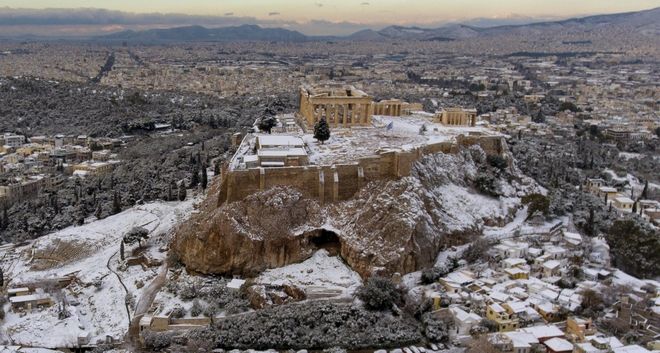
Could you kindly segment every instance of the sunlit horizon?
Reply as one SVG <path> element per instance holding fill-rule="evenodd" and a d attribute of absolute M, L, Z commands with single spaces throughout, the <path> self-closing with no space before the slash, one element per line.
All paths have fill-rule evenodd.
<path fill-rule="evenodd" d="M 173 0 L 145 1 L 116 0 L 111 2 L 103 1 L 65 0 L 56 2 L 45 0 L 22 1 L 18 0 L 0 1 L 0 6 L 16 9 L 90 8 L 111 10 L 141 14 L 153 13 L 232 17 L 250 17 L 258 20 L 271 21 L 293 21 L 301 23 L 312 21 L 347 22 L 369 25 L 388 23 L 395 24 L 427 24 L 482 18 L 498 19 L 523 17 L 554 18 L 644 10 L 660 6 L 660 2 L 651 0 L 613 1 L 608 0 L 558 1 L 541 0 L 531 1 L 509 0 L 498 1 L 472 0 L 457 2 L 430 0 L 335 0 L 331 2 L 322 0 L 302 1 L 278 0 L 195 0 L 182 2 Z"/>

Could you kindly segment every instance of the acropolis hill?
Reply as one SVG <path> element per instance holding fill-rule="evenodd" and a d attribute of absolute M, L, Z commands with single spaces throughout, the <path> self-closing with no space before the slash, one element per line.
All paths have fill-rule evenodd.
<path fill-rule="evenodd" d="M 371 181 L 409 176 L 414 163 L 425 155 L 437 153 L 456 153 L 462 147 L 478 144 L 487 154 L 504 155 L 504 142 L 501 135 L 475 125 L 472 111 L 466 110 L 468 119 L 454 119 L 458 125 L 447 125 L 446 111 L 435 116 L 421 111 L 409 111 L 403 116 L 402 107 L 412 106 L 397 100 L 375 103 L 363 92 L 350 86 L 346 89 L 325 90 L 308 88 L 301 88 L 301 102 L 299 114 L 277 116 L 277 125 L 270 134 L 263 132 L 249 133 L 242 141 L 233 157 L 223 170 L 219 204 L 241 200 L 253 193 L 271 188 L 278 185 L 296 187 L 305 197 L 317 199 L 321 203 L 350 199 L 362 186 Z M 322 118 L 327 120 L 332 130 L 332 138 L 323 144 L 315 140 L 311 132 L 313 125 Z M 374 110 L 397 115 L 372 115 Z M 450 114 L 455 115 L 461 113 L 455 109 Z"/>
<path fill-rule="evenodd" d="M 377 103 L 344 104 L 337 115 L 333 101 L 327 97 L 322 101 L 313 101 L 311 118 L 330 120 L 331 138 L 323 143 L 314 139 L 304 102 L 297 114 L 280 115 L 270 134 L 256 128 L 245 136 L 235 136 L 236 152 L 223 168 L 221 178 L 216 179 L 201 210 L 178 230 L 175 249 L 188 269 L 205 273 L 232 274 L 252 274 L 271 268 L 299 262 L 309 257 L 316 249 L 325 248 L 340 254 L 354 270 L 363 275 L 412 272 L 431 264 L 441 247 L 468 242 L 485 225 L 501 224 L 511 218 L 520 205 L 520 197 L 536 187 L 533 182 L 520 174 L 511 162 L 504 136 L 480 126 L 473 126 L 474 119 L 454 119 L 455 122 L 466 122 L 466 126 L 442 124 L 442 115 L 415 111 L 404 114 L 398 105 L 409 105 L 401 102 L 385 109 L 400 115 L 372 115 Z M 479 186 L 486 178 L 496 191 L 492 196 L 482 195 Z M 490 162 L 491 157 L 507 161 L 508 166 L 496 171 Z M 467 117 L 473 112 L 465 110 Z"/>

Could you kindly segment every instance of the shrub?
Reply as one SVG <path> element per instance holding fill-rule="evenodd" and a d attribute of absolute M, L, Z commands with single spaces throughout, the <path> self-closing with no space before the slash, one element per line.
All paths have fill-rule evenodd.
<path fill-rule="evenodd" d="M 372 277 L 367 280 L 367 282 L 356 291 L 356 295 L 364 304 L 367 309 L 372 310 L 384 310 L 391 309 L 393 305 L 400 304 L 402 298 L 401 291 L 391 280 L 381 277 Z"/>
<path fill-rule="evenodd" d="M 559 111 L 564 112 L 562 111 L 567 111 L 567 110 L 575 113 L 577 112 L 581 112 L 581 111 L 574 103 L 570 102 L 564 102 L 560 105 L 559 110 Z"/>
<path fill-rule="evenodd" d="M 125 304 L 130 308 L 135 309 L 136 304 L 136 300 L 134 295 L 133 294 L 129 292 L 130 293 L 126 293 L 125 298 Z"/>
<path fill-rule="evenodd" d="M 275 117 L 265 117 L 259 120 L 258 127 L 260 130 L 269 134 L 271 133 L 273 127 L 277 126 L 277 121 Z"/>
<path fill-rule="evenodd" d="M 450 271 L 446 267 L 442 266 L 436 266 L 422 270 L 421 276 L 421 280 L 422 284 L 428 284 L 435 283 L 439 279 L 447 274 Z"/>
<path fill-rule="evenodd" d="M 449 340 L 449 334 L 450 330 L 454 327 L 454 322 L 451 316 L 448 315 L 444 317 L 440 318 L 432 313 L 425 313 L 422 318 L 422 322 L 424 326 L 424 333 L 427 338 L 432 342 L 445 342 Z"/>
<path fill-rule="evenodd" d="M 480 326 L 482 326 L 490 332 L 495 332 L 498 330 L 498 326 L 496 322 L 492 320 L 488 319 L 482 319 L 480 323 Z"/>
<path fill-rule="evenodd" d="M 213 342 L 216 348 L 231 349 L 253 349 L 257 350 L 274 349 L 280 350 L 291 349 L 299 349 L 320 350 L 333 347 L 341 347 L 348 350 L 367 349 L 374 347 L 404 346 L 420 342 L 423 338 L 416 322 L 380 312 L 369 311 L 355 305 L 323 302 L 310 302 L 306 303 L 282 305 L 227 318 L 204 330 L 195 330 L 187 333 L 188 340 Z"/>
<path fill-rule="evenodd" d="M 187 282 L 186 283 L 182 283 L 178 289 L 178 294 L 181 299 L 186 300 L 191 300 L 197 297 L 198 293 L 195 283 L 191 283 Z"/>
<path fill-rule="evenodd" d="M 527 195 L 522 198 L 522 203 L 528 205 L 528 219 L 535 213 L 538 211 L 542 212 L 544 215 L 548 215 L 549 211 L 550 204 L 550 200 L 545 196 L 541 194 L 536 193 L 534 194 Z"/>
<path fill-rule="evenodd" d="M 185 317 L 186 311 L 183 307 L 177 305 L 172 309 L 170 317 L 174 318 L 176 319 Z"/>
<path fill-rule="evenodd" d="M 191 316 L 196 317 L 200 315 L 202 313 L 203 309 L 199 301 L 200 300 L 195 299 L 193 302 L 190 313 L 191 313 Z"/>
<path fill-rule="evenodd" d="M 615 221 L 608 231 L 606 237 L 607 242 L 611 249 L 611 253 L 615 265 L 622 270 L 642 278 L 653 278 L 660 275 L 660 235 L 658 231 L 632 219 Z"/>
<path fill-rule="evenodd" d="M 480 192 L 490 196 L 496 197 L 500 196 L 500 192 L 498 190 L 497 186 L 496 179 L 493 175 L 486 173 L 479 173 L 475 181 L 475 186 Z"/>
<path fill-rule="evenodd" d="M 137 243 L 141 246 L 141 242 L 149 237 L 149 232 L 147 229 L 140 227 L 133 227 L 128 233 L 124 235 L 123 240 L 124 243 L 130 245 Z"/>
<path fill-rule="evenodd" d="M 491 166 L 500 170 L 501 171 L 507 168 L 508 165 L 506 160 L 502 157 L 498 155 L 488 155 L 487 157 L 487 161 Z"/>
<path fill-rule="evenodd" d="M 476 240 L 471 244 L 468 247 L 463 253 L 463 258 L 469 263 L 473 263 L 478 261 L 482 261 L 487 259 L 487 251 L 489 247 L 489 242 L 482 238 Z"/>
<path fill-rule="evenodd" d="M 162 350 L 169 347 L 172 344 L 175 333 L 173 332 L 160 332 L 144 331 L 143 334 L 144 339 L 144 343 L 146 347 L 156 351 Z"/>

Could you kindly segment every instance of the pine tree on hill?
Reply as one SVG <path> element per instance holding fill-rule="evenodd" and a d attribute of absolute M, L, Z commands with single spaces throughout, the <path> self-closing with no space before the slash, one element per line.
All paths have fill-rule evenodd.
<path fill-rule="evenodd" d="M 120 197 L 117 191 L 114 192 L 113 201 L 112 214 L 117 214 L 121 212 L 121 202 Z"/>
<path fill-rule="evenodd" d="M 186 190 L 184 182 L 182 182 L 179 184 L 178 193 L 178 197 L 179 201 L 185 201 L 187 194 L 187 190 Z"/>
<path fill-rule="evenodd" d="M 641 194 L 641 196 L 643 199 L 647 199 L 648 197 L 648 180 L 646 180 L 644 186 L 643 190 Z"/>
<path fill-rule="evenodd" d="M 200 180 L 199 175 L 199 166 L 198 164 L 194 164 L 192 169 L 192 173 L 190 185 L 190 188 L 194 188 L 198 185 Z"/>
<path fill-rule="evenodd" d="M 330 131 L 329 126 L 325 118 L 322 118 L 315 124 L 314 129 L 314 138 L 321 142 L 321 144 L 322 144 L 330 138 Z"/>
<path fill-rule="evenodd" d="M 207 188 L 208 180 L 207 169 L 206 165 L 203 164 L 201 170 L 201 183 L 202 189 L 206 189 Z"/>
<path fill-rule="evenodd" d="M 4 230 L 7 229 L 9 221 L 8 216 L 8 211 L 6 205 L 3 209 L 2 225 L 2 229 Z"/>

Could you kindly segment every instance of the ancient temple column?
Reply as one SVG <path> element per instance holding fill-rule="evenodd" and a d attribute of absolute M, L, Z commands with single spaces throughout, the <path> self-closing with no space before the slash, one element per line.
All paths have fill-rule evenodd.
<path fill-rule="evenodd" d="M 307 121 L 311 124 L 309 125 L 313 125 L 317 119 L 317 113 L 318 115 L 317 108 L 317 104 L 316 106 L 315 104 L 311 106 L 311 111 L 310 118 L 311 116 L 311 121 Z"/>
<path fill-rule="evenodd" d="M 366 125 L 370 122 L 369 121 L 370 105 L 369 104 L 365 104 L 364 109 L 364 117 L 362 121 L 362 125 Z"/>
<path fill-rule="evenodd" d="M 346 104 L 344 104 L 343 107 L 343 114 L 342 125 L 345 126 L 346 122 L 348 119 L 350 114 L 349 110 L 349 106 Z"/>
<path fill-rule="evenodd" d="M 330 116 L 328 122 L 333 121 L 335 121 L 337 117 L 337 108 L 335 104 L 332 104 L 330 107 Z"/>

